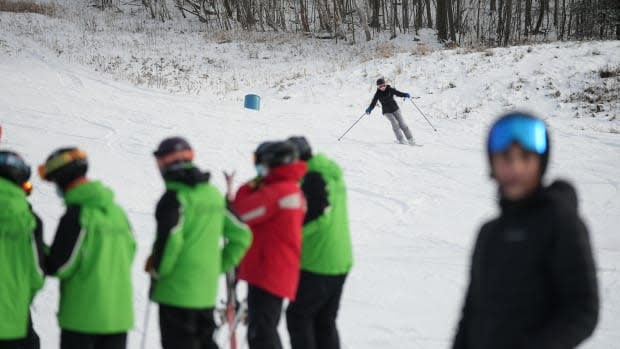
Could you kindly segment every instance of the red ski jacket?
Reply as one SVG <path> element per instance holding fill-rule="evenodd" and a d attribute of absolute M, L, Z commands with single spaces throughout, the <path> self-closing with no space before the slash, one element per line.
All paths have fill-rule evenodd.
<path fill-rule="evenodd" d="M 257 186 L 255 181 L 247 183 L 240 188 L 233 203 L 233 207 L 240 216 L 251 228 L 253 235 L 253 241 L 249 250 L 241 262 L 239 268 L 239 279 L 244 280 L 250 284 L 265 290 L 277 296 L 294 300 L 299 280 L 301 249 L 302 229 L 306 207 L 306 202 L 299 184 L 308 169 L 304 162 L 296 162 L 291 164 L 277 167 L 271 170 L 267 176 Z"/>

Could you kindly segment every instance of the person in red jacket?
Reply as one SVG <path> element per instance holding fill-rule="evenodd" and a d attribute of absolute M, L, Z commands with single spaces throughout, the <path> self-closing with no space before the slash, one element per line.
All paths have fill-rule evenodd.
<path fill-rule="evenodd" d="M 253 180 L 243 185 L 238 191 L 232 205 L 240 216 L 251 228 L 253 235 L 252 245 L 239 266 L 239 279 L 248 282 L 248 342 L 250 349 L 278 349 L 282 348 L 277 329 L 281 314 L 283 299 L 294 300 L 299 280 L 302 229 L 306 208 L 305 200 L 299 184 L 307 170 L 306 164 L 298 160 L 298 155 L 295 146 L 289 142 L 271 142 L 262 147 L 257 164 L 260 180 Z"/>

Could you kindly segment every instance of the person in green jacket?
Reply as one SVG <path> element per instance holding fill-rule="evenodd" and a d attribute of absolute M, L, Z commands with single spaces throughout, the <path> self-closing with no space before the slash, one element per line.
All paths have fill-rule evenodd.
<path fill-rule="evenodd" d="M 133 326 L 134 318 L 132 299 L 132 280 L 131 269 L 136 249 L 136 245 L 126 213 L 115 203 L 113 192 L 98 181 L 90 181 L 85 178 L 88 165 L 86 153 L 78 148 L 63 148 L 53 152 L 38 169 L 42 178 L 55 184 L 67 207 L 66 212 L 60 221 L 47 260 L 47 273 L 60 278 L 60 301 L 58 316 L 61 332 L 60 349 L 125 349 L 127 333 Z"/>
<path fill-rule="evenodd" d="M 34 212 L 27 200 L 31 187 L 29 180 L 31 169 L 18 154 L 8 151 L 0 151 L 0 334 L 0 349 L 38 349 L 40 345 L 38 336 L 33 328 L 29 312 L 30 305 L 37 291 L 41 289 L 44 283 L 44 247 L 42 235 L 42 222 Z"/>
<path fill-rule="evenodd" d="M 297 146 L 300 159 L 307 162 L 308 172 L 302 181 L 302 187 L 308 206 L 304 221 L 301 264 L 301 275 L 296 300 L 290 304 L 287 310 L 287 322 L 292 349 L 339 349 L 340 344 L 336 320 L 345 280 L 353 264 L 352 242 L 350 237 L 346 188 L 342 169 L 324 154 L 313 155 L 306 137 L 289 137 L 288 140 Z"/>
<path fill-rule="evenodd" d="M 216 304 L 219 276 L 236 266 L 249 248 L 252 236 L 249 229 L 229 208 L 224 197 L 216 187 L 209 183 L 210 174 L 201 172 L 193 163 L 194 153 L 188 142 L 179 136 L 162 140 L 154 155 L 167 188 L 156 207 L 157 233 L 151 256 L 147 260 L 145 269 L 152 277 L 151 299 L 158 304 L 162 345 L 164 349 L 193 348 L 209 349 L 218 347 L 212 338 L 216 327 L 213 311 Z"/>

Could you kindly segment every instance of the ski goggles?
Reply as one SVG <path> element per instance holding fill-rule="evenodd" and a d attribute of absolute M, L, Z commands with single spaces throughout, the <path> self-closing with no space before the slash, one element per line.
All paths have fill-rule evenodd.
<path fill-rule="evenodd" d="M 495 153 L 504 151 L 514 143 L 518 143 L 527 150 L 540 155 L 544 154 L 548 149 L 547 129 L 545 123 L 541 120 L 528 115 L 518 114 L 514 114 L 501 119 L 494 124 L 489 133 L 488 144 L 488 149 L 490 153 Z"/>
<path fill-rule="evenodd" d="M 54 156 L 43 164 L 38 166 L 38 171 L 39 175 L 42 179 L 47 180 L 50 173 L 51 173 L 75 161 L 86 160 L 87 154 L 83 151 L 79 149 L 74 149 L 74 150 L 63 152 Z"/>

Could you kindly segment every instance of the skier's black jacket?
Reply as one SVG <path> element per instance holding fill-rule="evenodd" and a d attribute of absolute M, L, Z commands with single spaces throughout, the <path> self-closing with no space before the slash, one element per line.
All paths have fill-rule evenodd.
<path fill-rule="evenodd" d="M 501 213 L 499 217 L 485 224 L 480 230 L 473 254 L 469 286 L 453 349 L 563 349 L 574 348 L 592 334 L 598 320 L 599 302 L 595 268 L 590 245 L 588 230 L 578 215 L 576 191 L 569 183 L 559 181 L 546 188 L 541 188 L 531 197 L 521 202 L 501 201 Z"/>
<path fill-rule="evenodd" d="M 381 101 L 382 111 L 383 114 L 392 113 L 400 109 L 399 108 L 393 96 L 405 97 L 405 93 L 399 91 L 395 89 L 388 85 L 384 91 L 377 89 L 377 90 L 369 107 L 370 111 L 376 106 L 377 101 Z"/>
<path fill-rule="evenodd" d="M 307 202 L 307 210 L 304 219 L 304 225 L 320 217 L 325 211 L 329 207 L 329 203 L 327 189 L 327 184 L 323 177 L 319 172 L 313 171 L 309 171 L 305 176 L 301 187 Z"/>

